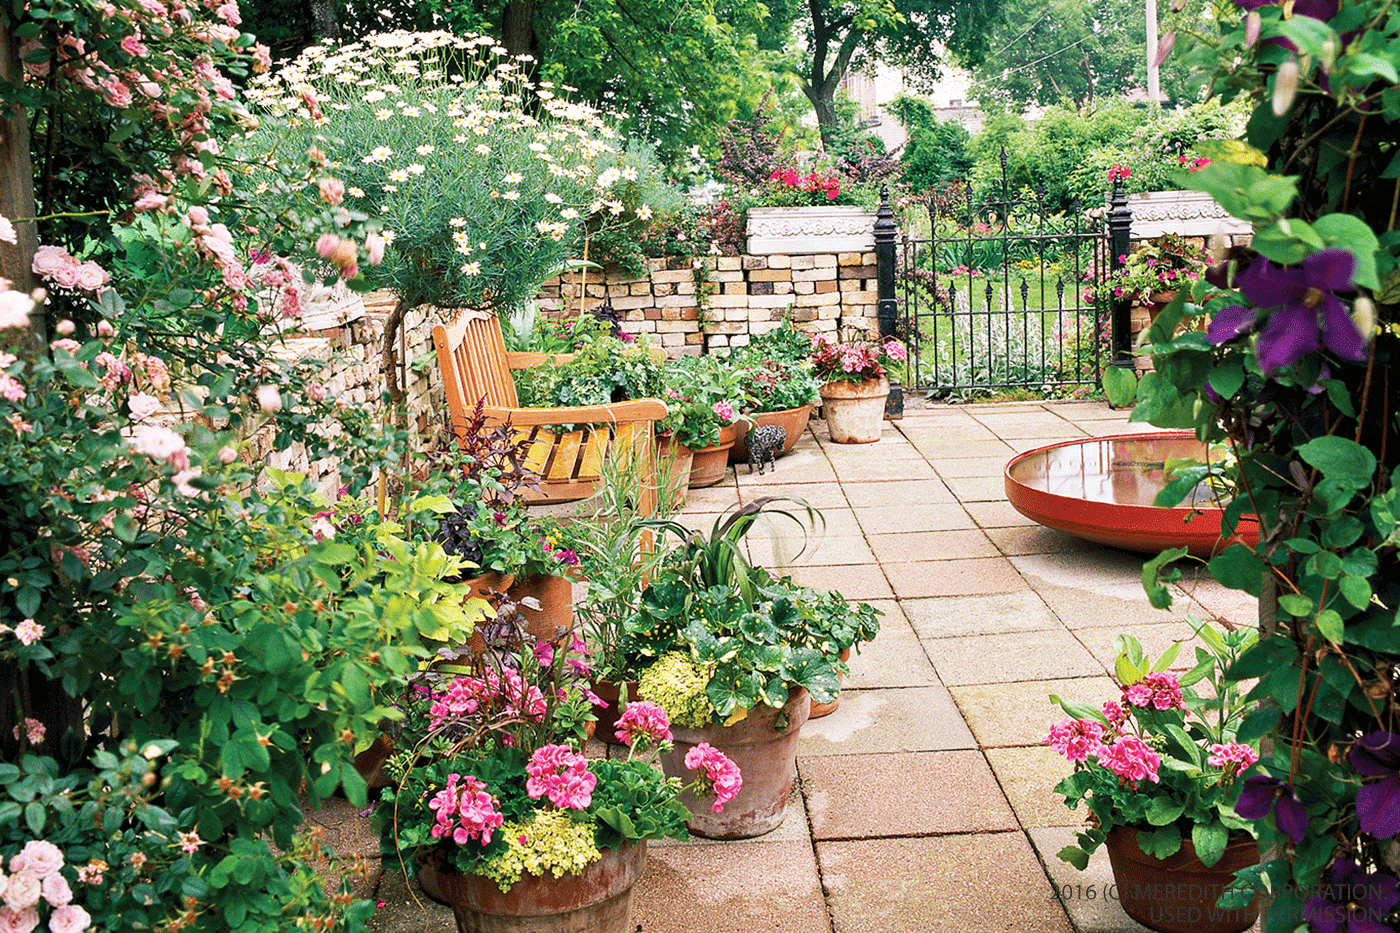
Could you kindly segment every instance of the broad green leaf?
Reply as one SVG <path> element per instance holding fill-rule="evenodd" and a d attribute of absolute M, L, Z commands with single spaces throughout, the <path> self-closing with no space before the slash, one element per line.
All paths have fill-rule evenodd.
<path fill-rule="evenodd" d="M 1151 667 L 1151 671 L 1160 673 L 1167 670 L 1177 657 L 1182 646 L 1182 642 L 1178 641 L 1172 644 L 1159 658 Z"/>
<path fill-rule="evenodd" d="M 1166 859 L 1180 850 L 1182 841 L 1180 830 L 1172 823 L 1150 832 L 1139 831 L 1137 839 L 1140 850 L 1146 854 L 1159 859 Z"/>
<path fill-rule="evenodd" d="M 1263 560 L 1248 545 L 1238 543 L 1228 547 L 1209 561 L 1208 568 L 1212 576 L 1224 586 L 1245 592 L 1256 597 L 1260 595 L 1266 570 Z"/>
<path fill-rule="evenodd" d="M 1081 871 L 1087 870 L 1089 862 L 1089 854 L 1079 847 L 1071 846 L 1067 846 L 1057 853 L 1058 858 L 1072 865 Z"/>
<path fill-rule="evenodd" d="M 1146 811 L 1146 817 L 1149 823 L 1154 826 L 1164 826 L 1175 822 L 1184 812 L 1185 808 L 1184 804 L 1173 804 L 1165 797 L 1159 796 L 1153 798 Z"/>
<path fill-rule="evenodd" d="M 1198 857 L 1208 867 L 1217 863 L 1221 857 L 1228 842 L 1228 830 L 1223 824 L 1216 820 L 1209 823 L 1197 822 L 1192 825 L 1192 841 Z"/>
<path fill-rule="evenodd" d="M 1064 700 L 1057 695 L 1051 694 L 1049 698 L 1054 703 L 1058 705 L 1073 718 L 1096 721 L 1106 725 L 1107 721 L 1100 708 L 1087 704 Z"/>
<path fill-rule="evenodd" d="M 1256 231 L 1251 244 L 1256 250 L 1269 259 L 1282 265 L 1294 265 L 1322 247 L 1321 237 L 1314 232 L 1311 226 L 1302 221 L 1285 219 Z"/>
<path fill-rule="evenodd" d="M 1278 598 L 1278 605 L 1292 616 L 1302 618 L 1310 616 L 1315 608 L 1315 602 L 1309 597 L 1302 594 L 1288 594 Z"/>
<path fill-rule="evenodd" d="M 1165 551 L 1144 565 L 1141 578 L 1150 603 L 1155 609 L 1168 609 L 1172 604 L 1171 591 L 1163 584 L 1174 582 L 1181 578 L 1181 571 L 1175 568 L 1167 569 L 1170 564 L 1188 554 L 1188 548 L 1182 547 Z"/>
<path fill-rule="evenodd" d="M 1365 488 L 1371 482 L 1377 463 L 1375 455 L 1360 444 L 1352 440 L 1332 435 L 1327 435 L 1311 440 L 1297 448 L 1300 457 L 1308 464 L 1321 472 L 1325 477 L 1355 489 Z"/>
<path fill-rule="evenodd" d="M 1133 404 L 1136 399 L 1138 384 L 1137 378 L 1130 367 L 1111 365 L 1104 368 L 1102 375 L 1105 393 L 1111 406 L 1120 409 L 1127 408 Z"/>
<path fill-rule="evenodd" d="M 1344 598 L 1350 605 L 1359 610 L 1367 607 L 1371 601 L 1372 591 L 1368 578 L 1351 575 L 1345 575 L 1339 581 L 1339 588 Z"/>
<path fill-rule="evenodd" d="M 1320 633 L 1329 641 L 1335 644 L 1341 644 L 1345 636 L 1345 627 L 1342 618 L 1334 609 L 1324 609 L 1318 613 L 1315 622 Z"/>
<path fill-rule="evenodd" d="M 1354 279 L 1357 284 L 1370 289 L 1379 289 L 1380 283 L 1378 276 L 1375 253 L 1379 246 L 1375 233 L 1365 221 L 1351 214 L 1333 213 L 1314 220 L 1313 228 L 1326 247 L 1346 249 L 1357 258 Z"/>

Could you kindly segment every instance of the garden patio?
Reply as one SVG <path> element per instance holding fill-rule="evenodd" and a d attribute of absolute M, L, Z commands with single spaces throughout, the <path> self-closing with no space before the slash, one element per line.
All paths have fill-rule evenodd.
<path fill-rule="evenodd" d="M 774 471 L 760 476 L 741 466 L 718 486 L 691 492 L 682 519 L 703 529 L 726 507 L 769 494 L 799 495 L 824 512 L 826 532 L 794 560 L 799 544 L 784 525 L 748 536 L 753 561 L 786 568 L 800 581 L 869 601 L 884 611 L 881 633 L 850 662 L 853 675 L 835 713 L 802 727 L 798 785 L 781 828 L 752 841 L 652 844 L 644 877 L 633 896 L 632 922 L 643 933 L 881 933 L 1005 931 L 1125 933 L 1142 929 L 1116 905 L 1106 855 L 1101 851 L 1083 874 L 1055 858 L 1081 820 L 1051 792 L 1067 765 L 1039 741 L 1062 714 L 1048 695 L 1095 703 L 1113 697 L 1114 635 L 1133 632 L 1152 656 L 1190 632 L 1185 612 L 1251 624 L 1255 610 L 1249 600 L 1206 579 L 1188 586 L 1171 613 L 1151 610 L 1139 582 L 1142 557 L 1080 541 L 1032 524 L 1006 503 L 1001 468 L 1014 453 L 1064 439 L 1141 430 L 1102 403 L 1046 402 L 911 409 L 873 445 L 832 445 L 819 421 Z M 343 857 L 332 870 L 356 875 L 358 891 L 379 903 L 371 929 L 395 933 L 454 929 L 451 912 L 408 887 L 392 865 L 380 872 L 377 833 L 343 800 L 308 816 Z"/>

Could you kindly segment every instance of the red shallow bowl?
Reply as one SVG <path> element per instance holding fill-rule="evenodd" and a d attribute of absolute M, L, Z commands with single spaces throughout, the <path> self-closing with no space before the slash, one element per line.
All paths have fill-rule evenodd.
<path fill-rule="evenodd" d="M 1042 525 L 1102 544 L 1153 554 L 1165 549 L 1186 546 L 1194 556 L 1208 558 L 1238 540 L 1254 545 L 1259 531 L 1256 521 L 1241 519 L 1235 536 L 1226 541 L 1221 539 L 1221 509 L 1205 495 L 1174 508 L 1160 508 L 1151 504 L 1165 483 L 1163 462 L 1167 459 L 1207 460 L 1207 448 L 1189 431 L 1172 431 L 1078 439 L 1031 450 L 1014 457 L 1005 467 L 1004 482 L 1008 500 L 1022 514 Z"/>

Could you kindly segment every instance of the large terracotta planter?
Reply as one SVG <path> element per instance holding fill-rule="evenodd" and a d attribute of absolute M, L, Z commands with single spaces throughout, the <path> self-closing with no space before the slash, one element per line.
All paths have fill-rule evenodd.
<path fill-rule="evenodd" d="M 1199 859 L 1189 838 L 1183 840 L 1181 851 L 1166 859 L 1158 859 L 1143 852 L 1137 843 L 1138 830 L 1119 826 L 1110 831 L 1105 844 L 1113 871 L 1119 902 L 1129 917 L 1160 933 L 1238 933 L 1252 926 L 1259 915 L 1257 899 L 1244 909 L 1226 911 L 1216 907 L 1215 903 L 1235 871 L 1259 863 L 1258 844 L 1247 836 L 1232 838 L 1220 860 L 1208 868 Z"/>
<path fill-rule="evenodd" d="M 717 839 L 755 838 L 781 825 L 796 773 L 796 756 L 799 731 L 809 714 L 810 696 L 799 687 L 791 692 L 788 701 L 780 710 L 760 704 L 742 720 L 729 727 L 712 723 L 702 730 L 672 726 L 674 749 L 660 756 L 663 772 L 690 784 L 696 773 L 685 768 L 684 755 L 699 743 L 708 743 L 721 751 L 737 764 L 742 774 L 742 789 L 718 814 L 711 811 L 712 799 L 698 799 L 689 790 L 680 797 L 692 815 L 686 826 L 696 835 Z"/>
<path fill-rule="evenodd" d="M 890 390 L 887 378 L 881 377 L 858 383 L 835 381 L 822 385 L 823 413 L 831 438 L 835 443 L 849 444 L 878 442 L 883 428 L 885 403 Z"/>
<path fill-rule="evenodd" d="M 383 772 L 383 768 L 394 751 L 392 742 L 384 734 L 378 734 L 368 748 L 356 754 L 353 764 L 369 790 L 377 790 L 390 786 L 392 782 Z"/>
<path fill-rule="evenodd" d="M 645 840 L 602 852 L 601 857 L 577 875 L 561 877 L 528 874 L 504 893 L 495 881 L 478 875 L 463 875 L 428 864 L 421 866 L 418 877 L 425 892 L 452 907 L 459 933 L 633 933 L 630 924 L 631 893 L 645 866 Z"/>
<path fill-rule="evenodd" d="M 509 591 L 510 597 L 518 603 L 529 596 L 538 600 L 541 608 L 537 610 L 521 605 L 517 607 L 525 618 L 529 634 L 539 642 L 552 641 L 560 630 L 572 628 L 574 619 L 572 583 L 567 577 L 542 574 L 533 574 L 516 578 Z"/>
<path fill-rule="evenodd" d="M 673 511 L 678 511 L 684 507 L 686 497 L 690 484 L 690 478 L 693 462 L 693 451 L 677 441 L 673 434 L 657 440 L 655 446 L 656 469 L 655 474 L 658 478 L 658 483 L 665 481 L 665 488 L 660 498 L 663 504 Z"/>
<path fill-rule="evenodd" d="M 813 405 L 809 405 L 780 411 L 755 413 L 751 415 L 756 425 L 776 425 L 785 428 L 786 438 L 783 447 L 775 453 L 779 457 L 789 452 L 806 429 Z M 746 422 L 739 422 L 736 439 L 729 456 L 730 462 L 735 464 L 747 462 L 747 451 L 745 444 L 749 426 Z"/>
<path fill-rule="evenodd" d="M 723 479 L 727 468 L 728 456 L 737 436 L 737 425 L 729 425 L 720 429 L 719 440 L 717 444 L 692 450 L 692 465 L 689 477 L 689 488 L 703 488 L 715 485 Z"/>
<path fill-rule="evenodd" d="M 834 712 L 839 706 L 840 699 L 839 695 L 829 703 L 825 704 L 812 703 L 809 715 L 809 719 L 821 718 Z M 851 648 L 846 648 L 840 653 L 839 657 L 842 662 L 848 662 L 851 654 Z M 838 672 L 838 683 L 843 684 L 845 679 L 845 675 Z"/>
<path fill-rule="evenodd" d="M 603 707 L 595 706 L 596 726 L 595 734 L 598 739 L 610 744 L 621 744 L 616 737 L 616 723 L 624 708 L 620 700 L 620 686 L 612 681 L 595 681 L 592 687 L 593 693 L 607 705 Z M 627 695 L 629 702 L 638 698 L 638 681 L 626 681 Z"/>

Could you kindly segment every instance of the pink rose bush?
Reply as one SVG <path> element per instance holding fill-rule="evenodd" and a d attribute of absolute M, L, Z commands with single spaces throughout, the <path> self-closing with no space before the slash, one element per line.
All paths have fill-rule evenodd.
<path fill-rule="evenodd" d="M 63 851 L 47 840 L 30 840 L 8 861 L 9 874 L 0 873 L 0 933 L 29 933 L 39 927 L 47 912 L 49 933 L 83 933 L 92 923 L 92 918 L 83 907 L 73 904 L 74 893 L 62 872 L 66 864 Z"/>
<path fill-rule="evenodd" d="M 1238 823 L 1233 808 L 1241 792 L 1243 774 L 1259 760 L 1257 750 L 1235 738 L 1246 709 L 1237 687 L 1221 675 L 1257 637 L 1253 630 L 1218 631 L 1198 622 L 1203 647 L 1196 648 L 1196 663 L 1185 675 L 1169 670 L 1179 651 L 1179 642 L 1152 664 L 1132 636 L 1118 636 L 1119 656 L 1114 668 L 1120 679 L 1121 702 L 1108 701 L 1097 707 L 1053 698 L 1071 717 L 1052 725 L 1044 742 L 1073 765 L 1073 772 L 1055 787 L 1072 810 L 1084 805 L 1091 813 L 1094 824 L 1078 833 L 1078 845 L 1065 848 L 1059 856 L 1083 869 L 1090 854 L 1116 826 L 1150 829 L 1157 857 L 1169 856 L 1196 827 L 1196 846 L 1206 848 L 1203 859 L 1218 857 Z M 1205 681 L 1211 688 L 1198 694 L 1192 685 Z"/>

